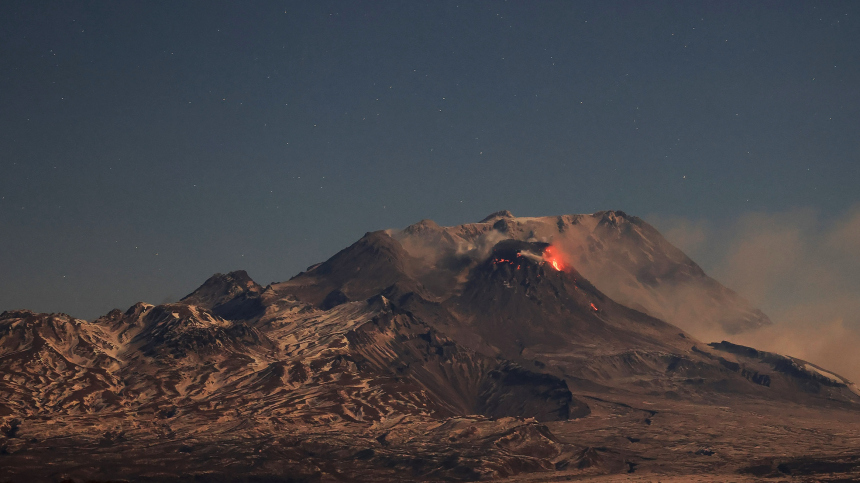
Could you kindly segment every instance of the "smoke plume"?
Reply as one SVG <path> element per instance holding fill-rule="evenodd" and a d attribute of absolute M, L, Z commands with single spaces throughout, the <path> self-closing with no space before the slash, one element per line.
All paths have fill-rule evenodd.
<path fill-rule="evenodd" d="M 701 264 L 705 271 L 761 308 L 775 322 L 772 326 L 744 334 L 730 335 L 705 327 L 692 335 L 708 340 L 722 338 L 734 342 L 807 360 L 860 383 L 860 253 L 860 205 L 833 216 L 808 209 L 799 209 L 777 213 L 757 212 L 744 214 L 734 222 L 721 225 L 699 220 L 653 216 L 647 217 L 669 240 Z"/>

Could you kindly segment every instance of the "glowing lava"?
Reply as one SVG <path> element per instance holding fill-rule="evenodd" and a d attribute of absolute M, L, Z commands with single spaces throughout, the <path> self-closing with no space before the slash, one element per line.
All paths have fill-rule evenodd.
<path fill-rule="evenodd" d="M 561 257 L 553 246 L 547 246 L 543 253 L 543 259 L 552 266 L 555 270 L 559 271 L 563 271 L 565 269 L 565 265 Z"/>

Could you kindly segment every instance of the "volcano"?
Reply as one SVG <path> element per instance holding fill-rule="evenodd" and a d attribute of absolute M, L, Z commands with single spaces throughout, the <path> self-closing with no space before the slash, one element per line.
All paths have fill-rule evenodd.
<path fill-rule="evenodd" d="M 444 228 L 427 219 L 403 229 L 372 232 L 328 259 L 283 282 L 262 286 L 243 271 L 214 275 L 178 303 L 154 306 L 141 303 L 88 322 L 65 315 L 11 310 L 0 315 L 0 480 L 268 481 L 545 480 L 632 473 L 663 475 L 713 474 L 741 478 L 790 474 L 844 477 L 860 469 L 860 460 L 839 446 L 821 448 L 820 439 L 847 438 L 844 427 L 859 429 L 860 393 L 851 382 L 810 362 L 726 342 L 703 343 L 688 329 L 706 324 L 732 334 L 772 324 L 767 316 L 715 280 L 644 221 L 619 211 L 522 219 L 501 211 L 475 223 Z M 793 453 L 774 449 L 790 443 Z"/>

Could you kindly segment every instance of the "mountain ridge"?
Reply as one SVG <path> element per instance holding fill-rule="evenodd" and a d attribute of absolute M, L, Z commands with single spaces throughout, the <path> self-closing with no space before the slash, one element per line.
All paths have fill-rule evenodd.
<path fill-rule="evenodd" d="M 204 439 L 202 454 L 225 448 L 227 427 L 241 428 L 247 440 L 260 442 L 261 435 L 293 430 L 294 442 L 265 443 L 264 447 L 302 447 L 305 453 L 276 456 L 297 474 L 346 474 L 379 480 L 391 468 L 407 469 L 419 479 L 492 479 L 537 471 L 620 472 L 631 460 L 630 451 L 614 443 L 600 449 L 563 442 L 552 432 L 598 420 L 643 398 L 711 407 L 715 401 L 736 405 L 743 401 L 860 411 L 860 392 L 850 381 L 806 361 L 723 342 L 704 344 L 684 329 L 653 314 L 655 303 L 672 296 L 678 285 L 691 284 L 687 297 L 679 301 L 670 316 L 701 313 L 701 307 L 683 308 L 697 297 L 707 296 L 716 305 L 740 301 L 641 219 L 616 211 L 521 219 L 501 210 L 476 223 L 444 228 L 427 219 L 403 229 L 369 232 L 349 247 L 287 280 L 262 287 L 243 271 L 215 274 L 177 303 L 152 305 L 141 302 L 88 322 L 62 314 L 6 311 L 0 317 L 0 411 L 7 432 L 0 445 L 9 454 L 40 450 L 39 443 L 24 443 L 16 434 L 28 434 L 37 442 L 57 433 L 84 446 L 97 427 L 97 444 Z M 751 318 L 755 308 L 736 304 L 709 314 L 710 323 L 747 330 L 768 320 Z M 480 434 L 496 442 L 474 454 L 458 444 Z M 155 475 L 148 470 L 126 465 L 120 475 Z M 312 436 L 325 434 L 331 427 L 343 433 L 323 444 Z M 423 461 L 401 459 L 402 451 L 427 454 Z M 647 426 L 658 411 L 642 410 Z M 22 463 L 20 475 L 40 474 Z M 250 456 L 226 457 L 245 465 Z M 325 451 L 302 446 L 312 440 Z M 627 305 L 605 291 L 622 294 Z M 203 471 L 194 462 L 187 471 Z M 260 476 L 275 470 L 257 468 Z"/>

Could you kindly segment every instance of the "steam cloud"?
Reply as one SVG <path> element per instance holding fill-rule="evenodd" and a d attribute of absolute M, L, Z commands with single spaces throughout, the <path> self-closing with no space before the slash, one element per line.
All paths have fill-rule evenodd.
<path fill-rule="evenodd" d="M 708 327 L 690 330 L 694 335 L 705 340 L 727 339 L 733 342 L 804 359 L 860 383 L 860 204 L 835 216 L 826 216 L 808 208 L 775 213 L 757 212 L 745 214 L 735 221 L 721 225 L 699 220 L 653 216 L 646 218 L 670 241 L 696 260 L 712 276 L 741 294 L 769 315 L 774 322 L 773 326 L 745 334 L 729 335 Z"/>
<path fill-rule="evenodd" d="M 406 251 L 412 256 L 421 259 L 429 265 L 436 265 L 442 263 L 444 259 L 452 257 L 475 262 L 479 262 L 488 258 L 493 247 L 499 242 L 510 237 L 495 230 L 490 230 L 480 235 L 471 243 L 461 239 L 449 241 L 439 237 L 429 237 L 425 238 L 419 237 L 411 238 L 402 230 L 389 230 L 389 235 L 398 240 Z"/>

